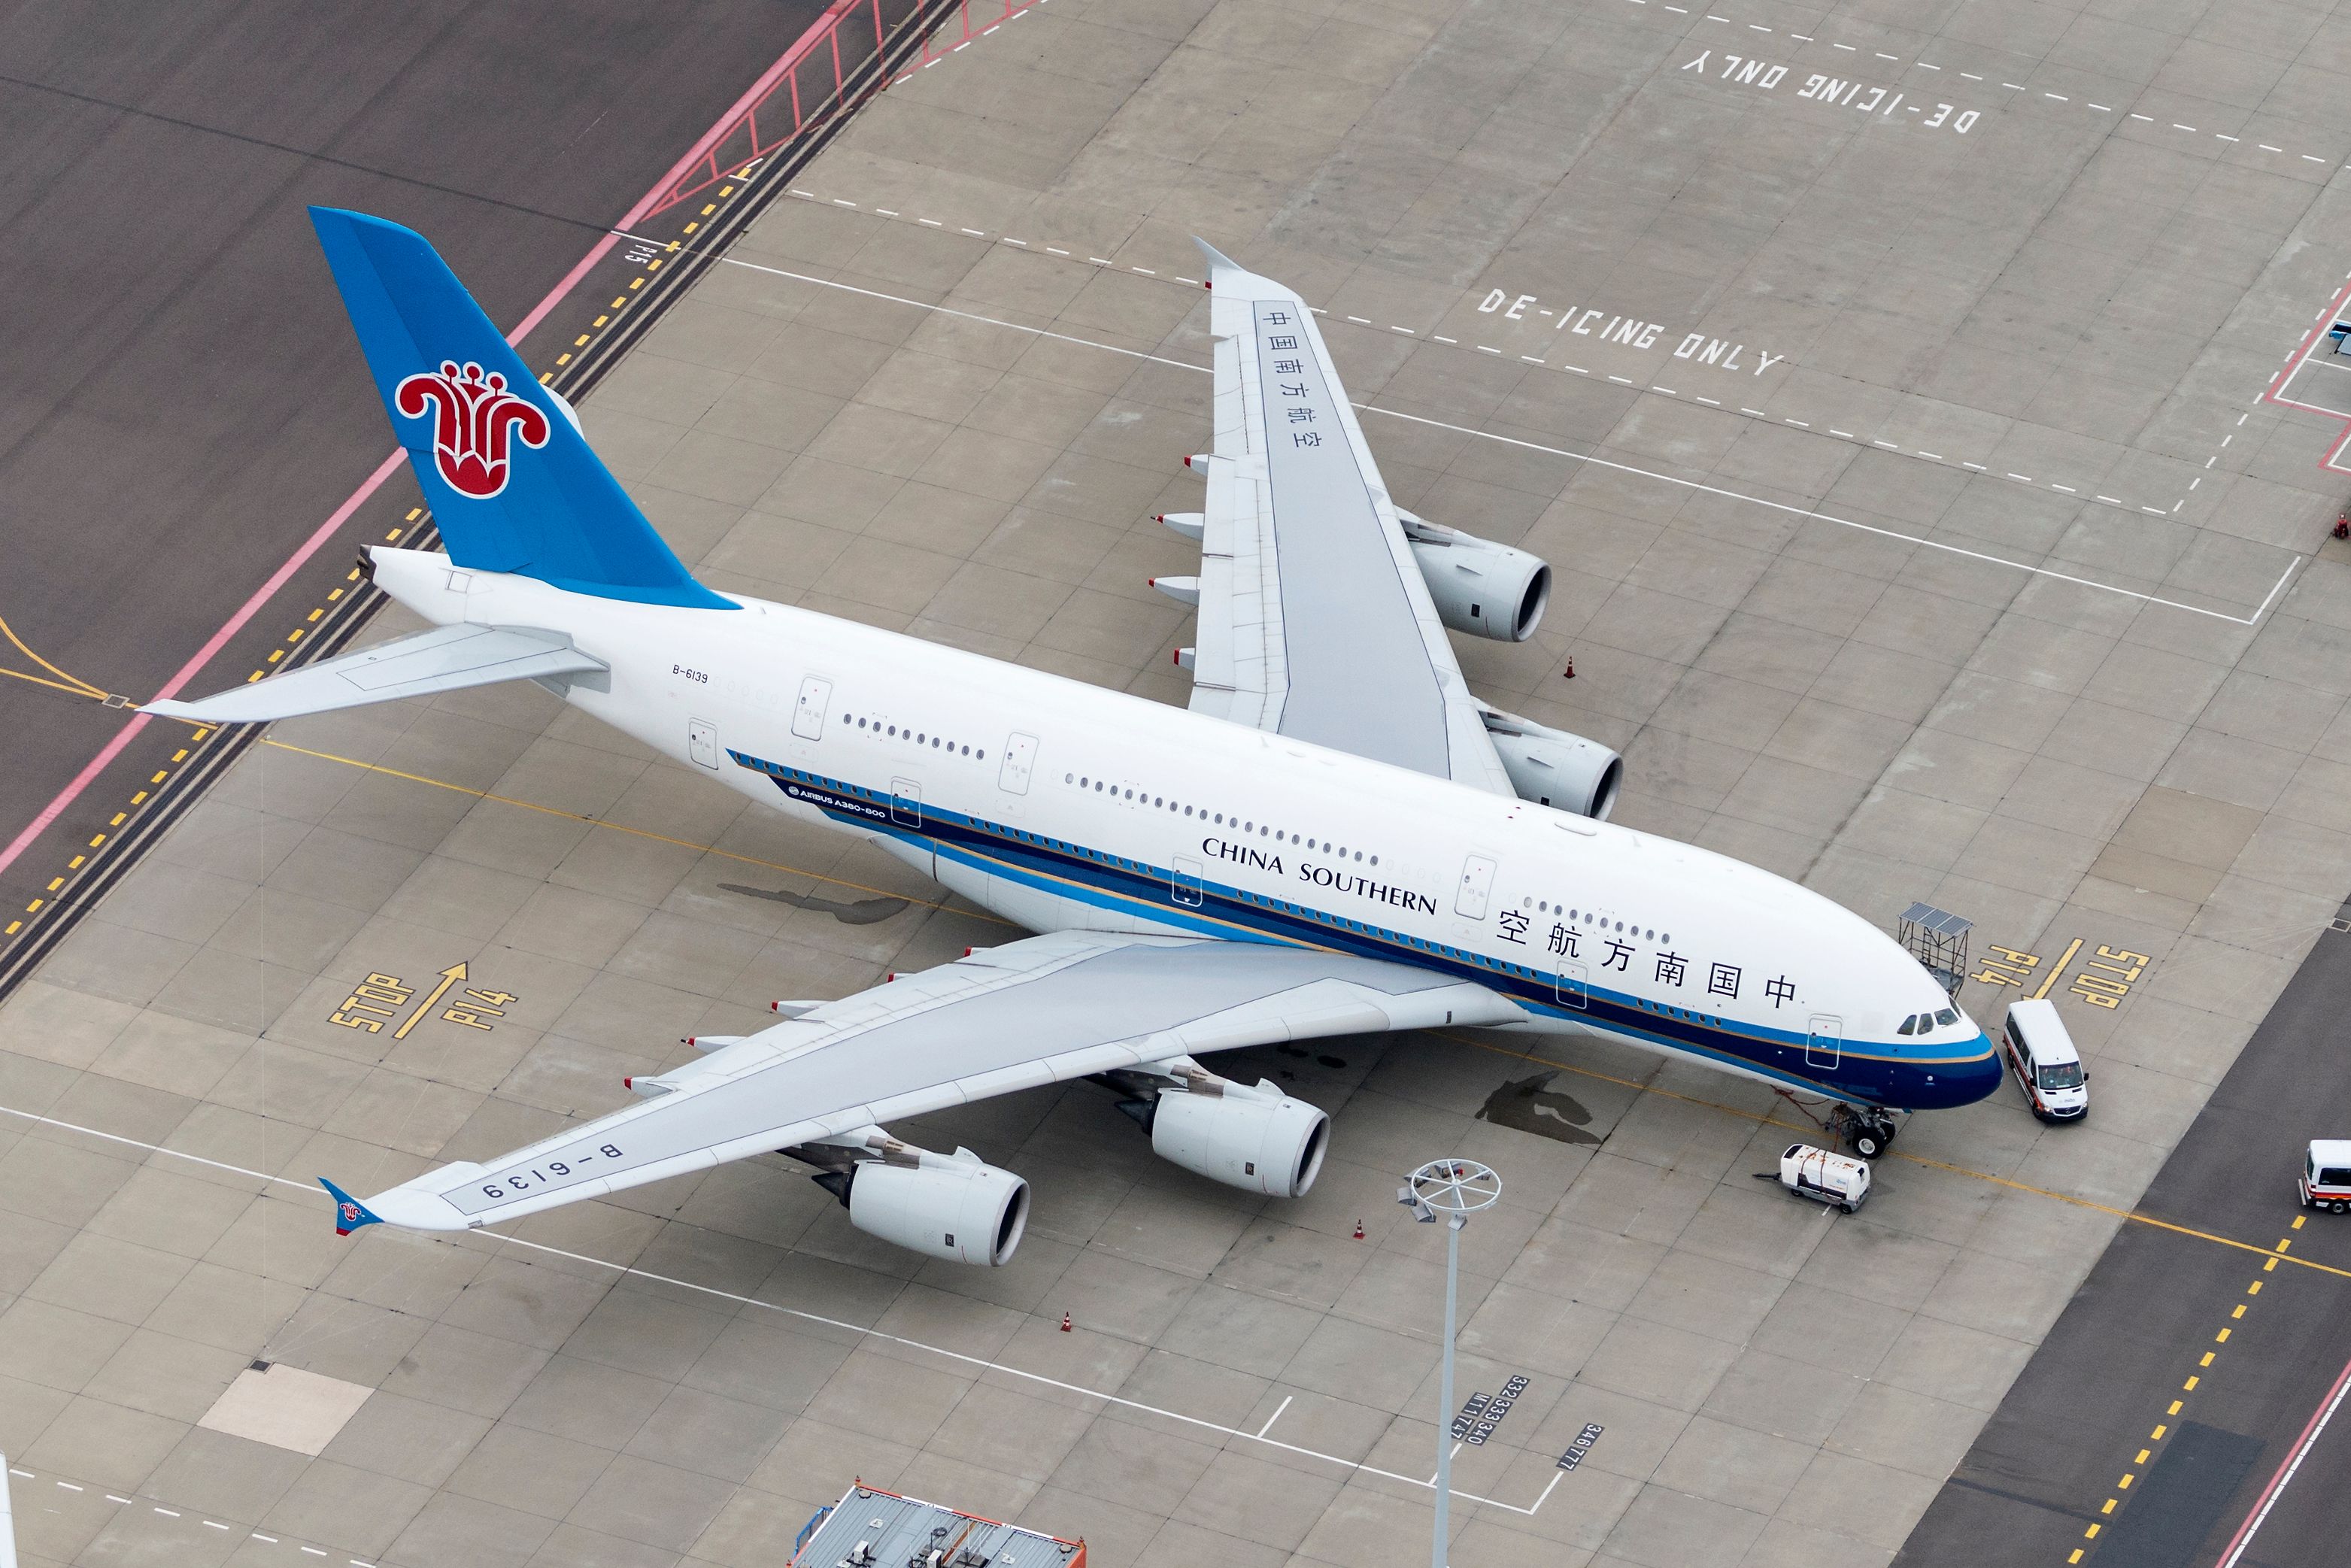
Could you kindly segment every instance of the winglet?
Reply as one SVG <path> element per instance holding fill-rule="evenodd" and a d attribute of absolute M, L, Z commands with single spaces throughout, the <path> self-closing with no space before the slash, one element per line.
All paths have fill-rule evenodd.
<path fill-rule="evenodd" d="M 369 1225 L 383 1223 L 380 1218 L 329 1180 L 320 1176 L 319 1181 L 336 1204 L 336 1232 L 338 1236 L 348 1236 L 357 1229 Z"/>
<path fill-rule="evenodd" d="M 1208 263 L 1212 272 L 1220 267 L 1238 271 L 1246 270 L 1209 245 L 1206 240 L 1195 235 L 1193 241 Z"/>

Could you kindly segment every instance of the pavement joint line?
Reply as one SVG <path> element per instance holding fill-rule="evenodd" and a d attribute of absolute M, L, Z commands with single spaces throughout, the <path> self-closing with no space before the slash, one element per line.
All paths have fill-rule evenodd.
<path fill-rule="evenodd" d="M 1895 1148 L 1879 1157 L 1893 1158 L 2103 1213 L 2128 1221 L 2294 1264 L 2325 1273 L 2351 1280 L 2351 1269 L 2336 1268 L 2128 1209 Z M 1738 1116 L 1761 1124 L 1816 1134 L 1819 1126 L 1789 1122 L 1776 1116 L 1532 1054 L 1447 1030 L 1428 1031 L 1443 1039 L 1541 1066 Z"/>
<path fill-rule="evenodd" d="M 841 198 L 826 198 L 799 187 L 785 192 L 811 204 L 835 206 L 894 219 L 901 215 L 896 211 Z M 1341 319 L 1351 324 L 1415 337 L 1427 336 L 1434 341 L 1458 347 L 1457 340 L 1392 322 L 1384 326 L 1360 316 L 1347 315 Z M 1881 439 L 1872 439 L 1873 446 L 1948 467 L 1955 465 L 1945 455 Z M 1566 372 L 1590 378 L 1593 373 L 1582 366 L 1562 362 L 1557 368 Z M 1520 361 L 1550 369 L 1550 361 L 1536 355 L 1519 354 Z M 1130 264 L 1120 270 L 1159 278 L 1155 269 Z M 990 232 L 956 225 L 961 234 L 983 239 L 991 238 Z M 1030 249 L 1026 242 L 998 234 L 992 242 Z M 2128 502 L 2097 494 L 2095 501 L 2129 510 Z M 1766 410 L 1740 407 L 1738 413 L 1756 418 L 1773 418 Z M 1510 350 L 1483 344 L 1473 344 L 1475 350 L 1501 356 Z M 1677 390 L 1652 383 L 1647 390 L 1669 396 L 1682 396 Z M 1960 463 L 1956 465 L 1981 473 L 1989 472 L 1982 464 Z M 1116 267 L 1115 261 L 1090 256 L 1087 260 L 1100 266 Z M 935 227 L 947 226 L 940 220 L 917 217 L 916 222 Z M 1850 432 L 1832 430 L 1828 434 L 1850 440 L 1862 439 Z M 1178 277 L 1172 281 L 1188 287 L 1197 287 L 1196 280 Z M 2051 483 L 2047 487 L 2075 496 L 2077 491 Z M 1070 257 L 1071 252 L 1047 246 L 1049 253 Z M 2034 480 L 2011 473 L 2008 477 L 2032 486 Z M 1700 396 L 1695 400 L 1719 408 L 1726 405 Z M 1331 314 L 1322 307 L 1310 307 L 1319 317 Z M 2160 516 L 2158 509 L 2141 506 L 2138 510 Z M 1787 420 L 1802 428 L 1813 428 L 1800 421 Z M 1625 378 L 1610 375 L 1609 381 L 1625 382 Z"/>
<path fill-rule="evenodd" d="M 1433 1482 L 1114 1395 L 1019 1367 L 859 1324 L 485 1228 L 472 1233 L 488 1239 L 734 1303 L 739 1307 L 754 1307 L 876 1341 L 929 1354 L 964 1364 L 1101 1401 L 1106 1405 L 1166 1418 L 1182 1425 L 1257 1443 L 1354 1472 L 1429 1490 Z M 313 1201 L 327 1197 L 317 1185 L 185 1153 L 164 1146 L 0 1104 L 0 1113 L 162 1155 L 186 1160 L 268 1184 L 291 1187 Z M 1548 1486 L 1533 1504 L 1521 1506 L 1454 1489 L 1451 1495 L 1530 1517 L 1551 1493 Z"/>
<path fill-rule="evenodd" d="M 1599 466 L 1832 524 L 1954 555 L 2240 625 L 2253 626 L 2304 558 L 2295 555 L 2252 617 L 2242 617 L 2127 588 L 1844 517 L 1814 509 L 1774 501 L 1609 459 L 1354 401 L 1351 405 L 1361 411 Z M 1208 366 L 926 301 L 911 298 L 726 255 L 718 259 L 726 265 L 946 316 L 1205 374 Z M 1626 378 L 1610 374 L 1608 381 L 1632 385 Z"/>
<path fill-rule="evenodd" d="M 1871 50 L 1876 59 L 1914 64 L 1923 69 L 1939 72 L 1943 68 L 1922 59 Z M 2207 133 L 2224 142 L 2239 142 L 2241 138 L 2218 131 Z M 1845 52 L 1860 52 L 1856 46 L 1832 41 L 1830 47 Z M 2195 134 L 2199 128 L 2171 121 L 2171 130 Z M 1786 36 L 1798 42 L 1814 42 L 1815 37 L 1790 32 Z M 1771 26 L 1749 22 L 1748 29 L 1768 34 L 1775 32 Z M 2335 161 L 2303 152 L 2301 159 L 2325 164 Z M 2022 84 L 2004 81 L 2000 84 L 2004 89 L 2021 92 L 2028 90 Z M 2062 95 L 2043 90 L 2042 97 L 2063 102 L 2073 101 Z M 2085 102 L 2085 107 L 2104 112 L 2114 112 L 2108 106 Z M 1970 80 L 1982 81 L 1984 77 L 1961 70 L 1959 74 Z M 2256 143 L 2262 151 L 2278 152 L 2283 150 L 2265 143 Z M 2135 112 L 2129 117 L 2153 123 L 2150 116 Z M 1667 5 L 1662 8 L 1681 13 L 1682 7 Z M 1628 0 L 1633 5 L 1647 4 L 1647 0 Z M 1723 21 L 1728 19 L 1709 15 L 1708 20 Z"/>
<path fill-rule="evenodd" d="M 265 737 L 265 745 L 391 777 L 715 854 L 845 888 L 891 897 L 906 897 L 885 890 L 531 802 L 330 753 L 294 746 Z M 2270 1255 L 2270 1249 L 2117 1207 L 1896 1149 L 1889 1152 L 1895 1157 L 2229 1247 Z M 1468 1036 L 1439 1030 L 1438 1037 L 1529 1062 L 1562 1069 L 1588 1078 L 1798 1131 L 1817 1130 L 1721 1103 L 1510 1049 Z M 2288 1256 L 2287 1262 L 2350 1279 L 2351 1270 Z M 970 913 L 945 904 L 909 898 L 908 903 L 959 915 Z M 0 1104 L 0 1110 L 17 1115 L 31 1114 Z"/>
<path fill-rule="evenodd" d="M 264 736 L 262 746 L 442 789 L 468 795 L 482 800 L 561 818 L 589 825 L 820 882 L 837 887 L 904 901 L 914 905 L 1008 925 L 1012 923 L 986 913 L 909 895 L 594 817 L 328 752 L 294 745 Z"/>

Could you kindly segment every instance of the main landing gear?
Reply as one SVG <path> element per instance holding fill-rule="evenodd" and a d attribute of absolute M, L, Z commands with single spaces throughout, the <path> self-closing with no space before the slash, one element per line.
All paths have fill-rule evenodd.
<path fill-rule="evenodd" d="M 1884 1108 L 1839 1104 L 1831 1111 L 1830 1130 L 1845 1140 L 1857 1155 L 1869 1161 L 1879 1157 L 1895 1139 L 1899 1126 L 1895 1113 Z"/>

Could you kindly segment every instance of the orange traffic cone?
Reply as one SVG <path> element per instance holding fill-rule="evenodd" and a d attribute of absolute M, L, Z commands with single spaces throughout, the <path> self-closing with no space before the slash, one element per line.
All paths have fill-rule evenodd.
<path fill-rule="evenodd" d="M 1359 1241 L 1365 1239 L 1365 1231 L 1363 1222 L 1359 1219 L 1355 1224 L 1353 1231 L 1353 1239 Z"/>
<path fill-rule="evenodd" d="M 1567 661 L 1562 678 L 1571 679 L 1575 678 L 1575 672 L 1572 656 Z"/>
<path fill-rule="evenodd" d="M 1066 1333 L 1072 1332 L 1072 1324 L 1071 1315 L 1068 1312 L 1065 1312 L 1061 1326 L 1061 1331 Z"/>

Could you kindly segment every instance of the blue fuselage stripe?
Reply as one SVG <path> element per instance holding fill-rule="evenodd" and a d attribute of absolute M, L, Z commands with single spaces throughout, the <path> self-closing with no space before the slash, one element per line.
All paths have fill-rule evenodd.
<path fill-rule="evenodd" d="M 1196 891 L 1198 905 L 1179 902 L 1172 871 L 1025 831 L 730 751 L 738 765 L 766 774 L 787 798 L 818 809 L 836 822 L 882 832 L 994 876 L 1194 934 L 1219 938 L 1304 946 L 1402 963 L 1486 988 L 1543 1017 L 1639 1038 L 1659 1046 L 1761 1073 L 1796 1087 L 1869 1104 L 1925 1108 L 1981 1098 L 1975 1077 L 1998 1071 L 1989 1040 L 1978 1035 L 1979 1053 L 1957 1056 L 1940 1043 L 1932 1061 L 1904 1059 L 1892 1042 L 1844 1042 L 1836 1067 L 1808 1067 L 1806 1034 L 1669 1014 L 1625 995 L 1587 986 L 1581 1009 L 1560 1000 L 1557 977 L 1526 966 L 1527 973 L 1374 927 L 1203 879 Z"/>

